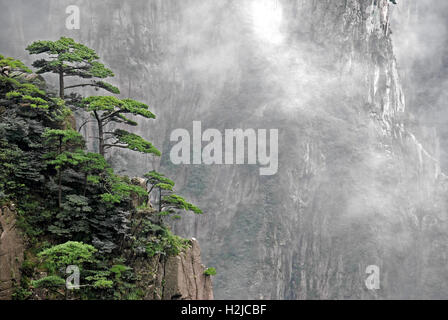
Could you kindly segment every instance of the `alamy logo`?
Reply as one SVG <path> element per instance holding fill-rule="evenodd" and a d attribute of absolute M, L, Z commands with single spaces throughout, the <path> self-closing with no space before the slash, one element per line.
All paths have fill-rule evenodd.
<path fill-rule="evenodd" d="M 218 129 L 208 129 L 202 132 L 202 125 L 200 121 L 193 121 L 193 135 L 192 140 L 189 131 L 185 129 L 177 129 L 173 131 L 170 137 L 170 142 L 179 142 L 172 147 L 170 154 L 170 158 L 172 163 L 177 165 L 181 164 L 230 165 L 237 164 L 260 165 L 260 175 L 265 176 L 275 175 L 278 170 L 278 129 L 273 129 L 269 130 L 263 129 L 253 130 L 255 129 L 226 129 L 223 135 Z M 203 143 L 208 143 L 203 149 Z"/>
<path fill-rule="evenodd" d="M 66 14 L 70 15 L 66 18 L 66 28 L 69 30 L 79 30 L 80 28 L 80 10 L 78 6 L 74 5 L 71 5 L 66 8 Z"/>
<path fill-rule="evenodd" d="M 74 265 L 71 265 L 66 268 L 66 274 L 70 274 L 69 275 L 66 279 L 66 288 L 69 290 L 76 290 L 80 289 L 80 271 L 79 267 Z"/>
<path fill-rule="evenodd" d="M 379 290 L 380 288 L 380 269 L 377 265 L 371 265 L 366 268 L 366 273 L 369 274 L 369 275 L 365 281 L 365 284 L 368 290 Z"/>

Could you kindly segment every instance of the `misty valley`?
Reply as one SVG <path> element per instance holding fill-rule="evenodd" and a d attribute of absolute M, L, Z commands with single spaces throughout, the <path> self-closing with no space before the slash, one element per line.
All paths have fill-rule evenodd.
<path fill-rule="evenodd" d="M 335 0 L 74 0 L 0 1 L 0 300 L 164 300 L 173 303 L 165 311 L 177 317 L 217 318 L 266 316 L 287 307 L 287 303 L 272 307 L 267 300 L 442 300 L 448 298 L 448 113 L 446 103 L 448 36 L 448 1 Z M 219 300 L 236 300 L 233 304 L 221 305 Z M 237 301 L 264 300 L 264 304 Z M 197 303 L 193 300 L 217 300 Z"/>

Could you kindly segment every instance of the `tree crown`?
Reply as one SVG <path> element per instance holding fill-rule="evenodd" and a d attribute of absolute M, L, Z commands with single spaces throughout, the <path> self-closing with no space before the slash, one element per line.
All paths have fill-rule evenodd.
<path fill-rule="evenodd" d="M 148 141 L 137 135 L 123 130 L 118 129 L 114 131 L 114 137 L 116 141 L 112 146 L 114 145 L 118 147 L 124 147 L 130 150 L 135 151 L 142 153 L 149 154 L 153 154 L 157 156 L 161 156 L 161 152 Z"/>
<path fill-rule="evenodd" d="M 46 140 L 47 144 L 52 145 L 52 144 L 61 142 L 63 144 L 78 146 L 83 146 L 85 142 L 83 136 L 75 130 L 69 129 L 65 130 L 59 129 L 47 129 L 42 135 Z"/>
<path fill-rule="evenodd" d="M 144 175 L 144 177 L 148 179 L 147 183 L 157 188 L 160 187 L 165 190 L 169 190 L 172 191 L 175 184 L 172 180 L 168 178 L 163 174 L 155 171 L 151 171 Z"/>
<path fill-rule="evenodd" d="M 37 74 L 52 73 L 61 74 L 65 76 L 76 76 L 81 78 L 90 79 L 95 78 L 102 79 L 110 77 L 114 77 L 114 73 L 103 64 L 98 61 L 99 57 L 95 51 L 82 44 L 75 42 L 72 38 L 62 37 L 56 41 L 38 41 L 34 42 L 25 49 L 31 54 L 47 54 L 49 57 L 34 61 L 32 65 L 38 69 Z M 103 89 L 116 94 L 120 93 L 119 89 L 112 85 L 103 81 L 94 81 L 90 83 L 74 85 L 67 88 L 90 86 Z"/>
<path fill-rule="evenodd" d="M 26 66 L 19 60 L 9 57 L 4 57 L 4 56 L 0 54 L 0 71 L 2 71 L 2 73 L 6 72 L 17 71 L 22 71 L 27 73 L 31 73 L 31 70 Z"/>
<path fill-rule="evenodd" d="M 137 125 L 134 121 L 126 118 L 123 114 L 130 114 L 144 117 L 150 119 L 156 119 L 155 115 L 149 110 L 149 106 L 141 102 L 131 99 L 121 99 L 111 96 L 90 96 L 82 100 L 80 106 L 85 110 L 91 112 L 103 112 L 102 119 L 120 122 L 124 122 L 131 125 Z"/>
<path fill-rule="evenodd" d="M 84 45 L 76 42 L 70 38 L 62 37 L 56 41 L 38 41 L 34 42 L 25 49 L 31 54 L 40 54 L 45 53 L 49 55 L 51 59 L 41 59 L 34 62 L 33 66 L 39 69 L 37 73 L 58 72 L 60 67 L 69 75 L 76 75 L 82 77 L 89 78 L 93 77 L 100 78 L 112 77 L 114 76 L 113 72 L 98 61 L 99 57 L 93 49 L 91 49 Z"/>

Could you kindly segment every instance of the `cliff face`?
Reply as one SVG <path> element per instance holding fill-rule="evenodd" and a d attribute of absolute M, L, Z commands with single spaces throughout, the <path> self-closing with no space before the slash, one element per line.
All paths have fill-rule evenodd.
<path fill-rule="evenodd" d="M 188 246 L 177 255 L 156 254 L 153 258 L 138 258 L 133 261 L 132 267 L 139 280 L 137 281 L 136 286 L 143 291 L 145 300 L 214 300 L 212 280 L 210 276 L 205 274 L 206 268 L 202 263 L 200 246 L 197 239 L 193 238 L 188 242 Z M 132 203 L 135 208 L 146 206 L 152 208 L 152 204 L 147 197 L 141 198 L 134 194 Z M 132 179 L 134 184 L 146 189 L 146 180 L 139 178 Z"/>
<path fill-rule="evenodd" d="M 164 259 L 158 257 L 148 260 L 143 260 L 139 259 L 135 264 L 135 271 L 141 279 L 137 284 L 145 293 L 145 299 L 150 300 L 213 300 L 213 290 L 210 276 L 204 274 L 205 268 L 201 263 L 200 249 L 197 240 L 191 239 L 191 247 L 177 256 L 171 256 Z"/>
<path fill-rule="evenodd" d="M 178 255 L 165 257 L 159 255 L 150 259 L 138 259 L 132 266 L 139 279 L 135 285 L 144 292 L 144 300 L 213 300 L 213 290 L 211 277 L 204 274 L 205 268 L 201 261 L 200 247 L 196 239 L 192 239 L 189 246 Z M 16 214 L 13 207 L 3 206 L 0 211 L 0 300 L 11 300 L 16 288 L 20 287 L 21 269 L 26 248 L 23 234 L 16 227 Z M 41 299 L 45 296 L 41 290 L 37 290 L 32 299 Z"/>
<path fill-rule="evenodd" d="M 16 228 L 16 215 L 14 209 L 7 206 L 5 206 L 0 209 L 0 300 L 10 300 L 16 286 L 20 285 L 20 270 L 24 257 L 24 242 L 22 236 Z"/>
<path fill-rule="evenodd" d="M 161 162 L 148 157 L 116 153 L 111 157 L 117 166 L 135 174 L 142 174 L 152 168 L 159 169 L 179 181 L 184 194 L 194 199 L 205 212 L 202 218 L 187 218 L 174 225 L 176 231 L 186 236 L 195 236 L 202 243 L 204 260 L 219 271 L 214 283 L 217 298 L 328 299 L 439 298 L 448 292 L 446 257 L 443 253 L 447 247 L 445 199 L 446 181 L 439 168 L 437 136 L 429 130 L 424 141 L 420 142 L 406 110 L 391 39 L 390 11 L 392 4 L 389 0 L 338 0 L 222 1 L 211 3 L 197 0 L 179 1 L 174 0 L 94 1 L 49 1 L 51 28 L 38 38 L 56 38 L 64 33 L 96 49 L 117 75 L 116 81 L 124 95 L 147 101 L 158 116 L 157 122 L 141 124 L 140 133 L 153 141 L 165 154 Z M 228 129 L 235 128 L 279 128 L 279 174 L 262 178 L 252 166 L 172 166 L 167 158 L 170 148 L 169 135 L 174 128 L 191 129 L 192 120 L 201 120 L 204 128 Z M 70 4 L 79 4 L 83 20 L 80 31 L 64 30 L 64 7 Z M 381 290 L 371 291 L 365 288 L 366 266 L 377 265 L 381 271 Z M 259 12 L 272 14 L 269 19 L 260 19 Z"/>

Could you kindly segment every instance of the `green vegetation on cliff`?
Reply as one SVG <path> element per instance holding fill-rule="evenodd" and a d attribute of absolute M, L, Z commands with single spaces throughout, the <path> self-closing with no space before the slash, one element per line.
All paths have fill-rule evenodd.
<path fill-rule="evenodd" d="M 146 176 L 150 190 L 145 185 L 125 176 L 117 176 L 104 157 L 107 149 L 117 147 L 159 156 L 160 152 L 149 142 L 134 133 L 123 130 L 107 131 L 107 124 L 118 123 L 133 126 L 137 124 L 126 115 L 141 116 L 148 119 L 155 119 L 154 115 L 146 104 L 130 99 L 100 96 L 72 99 L 67 99 L 66 93 L 68 89 L 86 85 L 103 88 L 113 93 L 119 93 L 118 89 L 101 81 L 93 81 L 70 86 L 64 86 L 64 77 L 78 77 L 84 79 L 104 78 L 113 76 L 112 72 L 99 62 L 99 58 L 94 51 L 68 38 L 62 38 L 57 41 L 37 41 L 26 49 L 33 54 L 46 53 L 49 58 L 38 60 L 33 63 L 39 74 L 56 73 L 60 75 L 60 91 L 58 96 L 48 92 L 44 78 L 35 74 L 20 61 L 0 55 L 0 200 L 2 204 L 15 203 L 18 214 L 18 224 L 29 244 L 22 270 L 22 281 L 14 297 L 18 299 L 39 298 L 126 299 L 140 298 L 144 293 L 138 286 L 138 275 L 134 274 L 132 266 L 137 259 L 163 259 L 167 256 L 179 254 L 190 243 L 172 234 L 164 224 L 161 216 L 172 215 L 178 219 L 180 211 L 191 211 L 198 214 L 203 212 L 182 198 L 172 193 L 173 181 L 153 171 Z M 91 116 L 98 126 L 100 145 L 99 153 L 87 152 L 85 138 L 74 129 L 73 109 L 82 110 Z M 68 293 L 65 286 L 65 267 L 73 265 L 80 269 L 81 289 Z M 152 209 L 148 200 L 156 189 L 159 193 L 159 211 Z"/>

